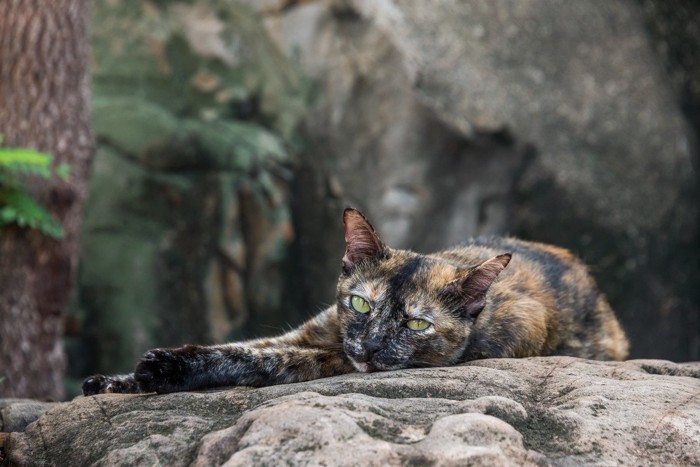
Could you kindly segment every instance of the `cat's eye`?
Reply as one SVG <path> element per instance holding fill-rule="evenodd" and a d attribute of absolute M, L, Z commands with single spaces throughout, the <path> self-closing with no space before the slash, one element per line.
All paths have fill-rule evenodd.
<path fill-rule="evenodd" d="M 353 309 L 357 312 L 364 314 L 370 312 L 370 306 L 368 302 L 362 298 L 358 296 L 353 295 L 351 298 L 351 305 Z"/>
<path fill-rule="evenodd" d="M 431 324 L 430 322 L 424 320 L 418 319 L 412 319 L 406 322 L 406 324 L 408 328 L 414 331 L 419 331 L 427 329 Z"/>

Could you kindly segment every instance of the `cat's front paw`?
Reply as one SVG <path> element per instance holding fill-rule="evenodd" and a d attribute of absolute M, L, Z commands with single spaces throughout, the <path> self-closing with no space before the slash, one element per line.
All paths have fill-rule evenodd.
<path fill-rule="evenodd" d="M 102 375 L 94 375 L 83 380 L 82 389 L 84 396 L 89 396 L 104 393 L 106 392 L 107 382 L 107 378 Z"/>
<path fill-rule="evenodd" d="M 190 365 L 185 350 L 189 347 L 174 349 L 154 349 L 146 352 L 136 366 L 134 374 L 136 380 L 143 391 L 147 392 L 168 393 L 188 390 L 189 386 L 188 381 L 191 377 L 190 372 Z"/>
<path fill-rule="evenodd" d="M 120 375 L 114 376 L 94 375 L 85 379 L 82 385 L 82 391 L 85 396 L 89 396 L 98 394 L 115 393 L 136 393 L 140 392 L 138 387 L 132 375 Z"/>

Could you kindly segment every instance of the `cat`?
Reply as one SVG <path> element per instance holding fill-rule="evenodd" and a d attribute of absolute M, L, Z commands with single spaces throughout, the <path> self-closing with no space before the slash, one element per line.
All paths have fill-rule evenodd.
<path fill-rule="evenodd" d="M 499 237 L 473 239 L 456 248 L 427 255 L 391 248 L 385 245 L 365 217 L 357 210 L 348 207 L 343 214 L 346 249 L 337 288 L 336 303 L 296 329 L 277 337 L 213 346 L 188 345 L 172 349 L 158 348 L 146 352 L 132 374 L 111 376 L 96 375 L 84 380 L 84 395 L 103 393 L 168 393 L 236 385 L 261 386 L 304 381 L 354 372 L 370 372 L 410 368 L 454 365 L 475 359 L 563 355 L 592 359 L 625 359 L 628 352 L 628 341 L 605 298 L 597 289 L 584 264 L 567 250 L 544 244 Z"/>

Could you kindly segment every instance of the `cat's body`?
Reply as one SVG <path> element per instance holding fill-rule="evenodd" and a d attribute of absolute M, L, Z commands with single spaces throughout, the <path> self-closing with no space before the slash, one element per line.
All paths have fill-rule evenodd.
<path fill-rule="evenodd" d="M 107 392 L 172 392 L 235 385 L 261 386 L 303 381 L 357 371 L 366 372 L 425 366 L 446 366 L 481 358 L 566 355 L 595 359 L 625 359 L 628 348 L 627 340 L 606 300 L 598 291 L 585 266 L 568 251 L 552 246 L 506 238 L 474 239 L 457 248 L 426 255 L 386 247 L 360 213 L 350 209 L 345 211 L 346 251 L 337 290 L 337 302 L 295 330 L 278 337 L 216 346 L 187 346 L 175 349 L 155 349 L 147 352 L 131 375 L 89 377 L 82 386 L 86 395 Z"/>

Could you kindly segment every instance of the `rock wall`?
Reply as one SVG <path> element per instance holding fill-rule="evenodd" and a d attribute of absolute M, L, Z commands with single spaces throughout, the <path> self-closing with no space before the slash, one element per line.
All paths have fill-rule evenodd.
<path fill-rule="evenodd" d="M 700 365 L 645 360 L 620 363 L 588 361 L 565 357 L 521 359 L 497 359 L 472 362 L 464 366 L 349 375 L 303 383 L 255 389 L 243 388 L 202 393 L 179 393 L 167 395 L 104 395 L 87 397 L 54 406 L 24 431 L 11 432 L 4 448 L 9 465 L 408 465 L 694 465 L 700 463 Z"/>

